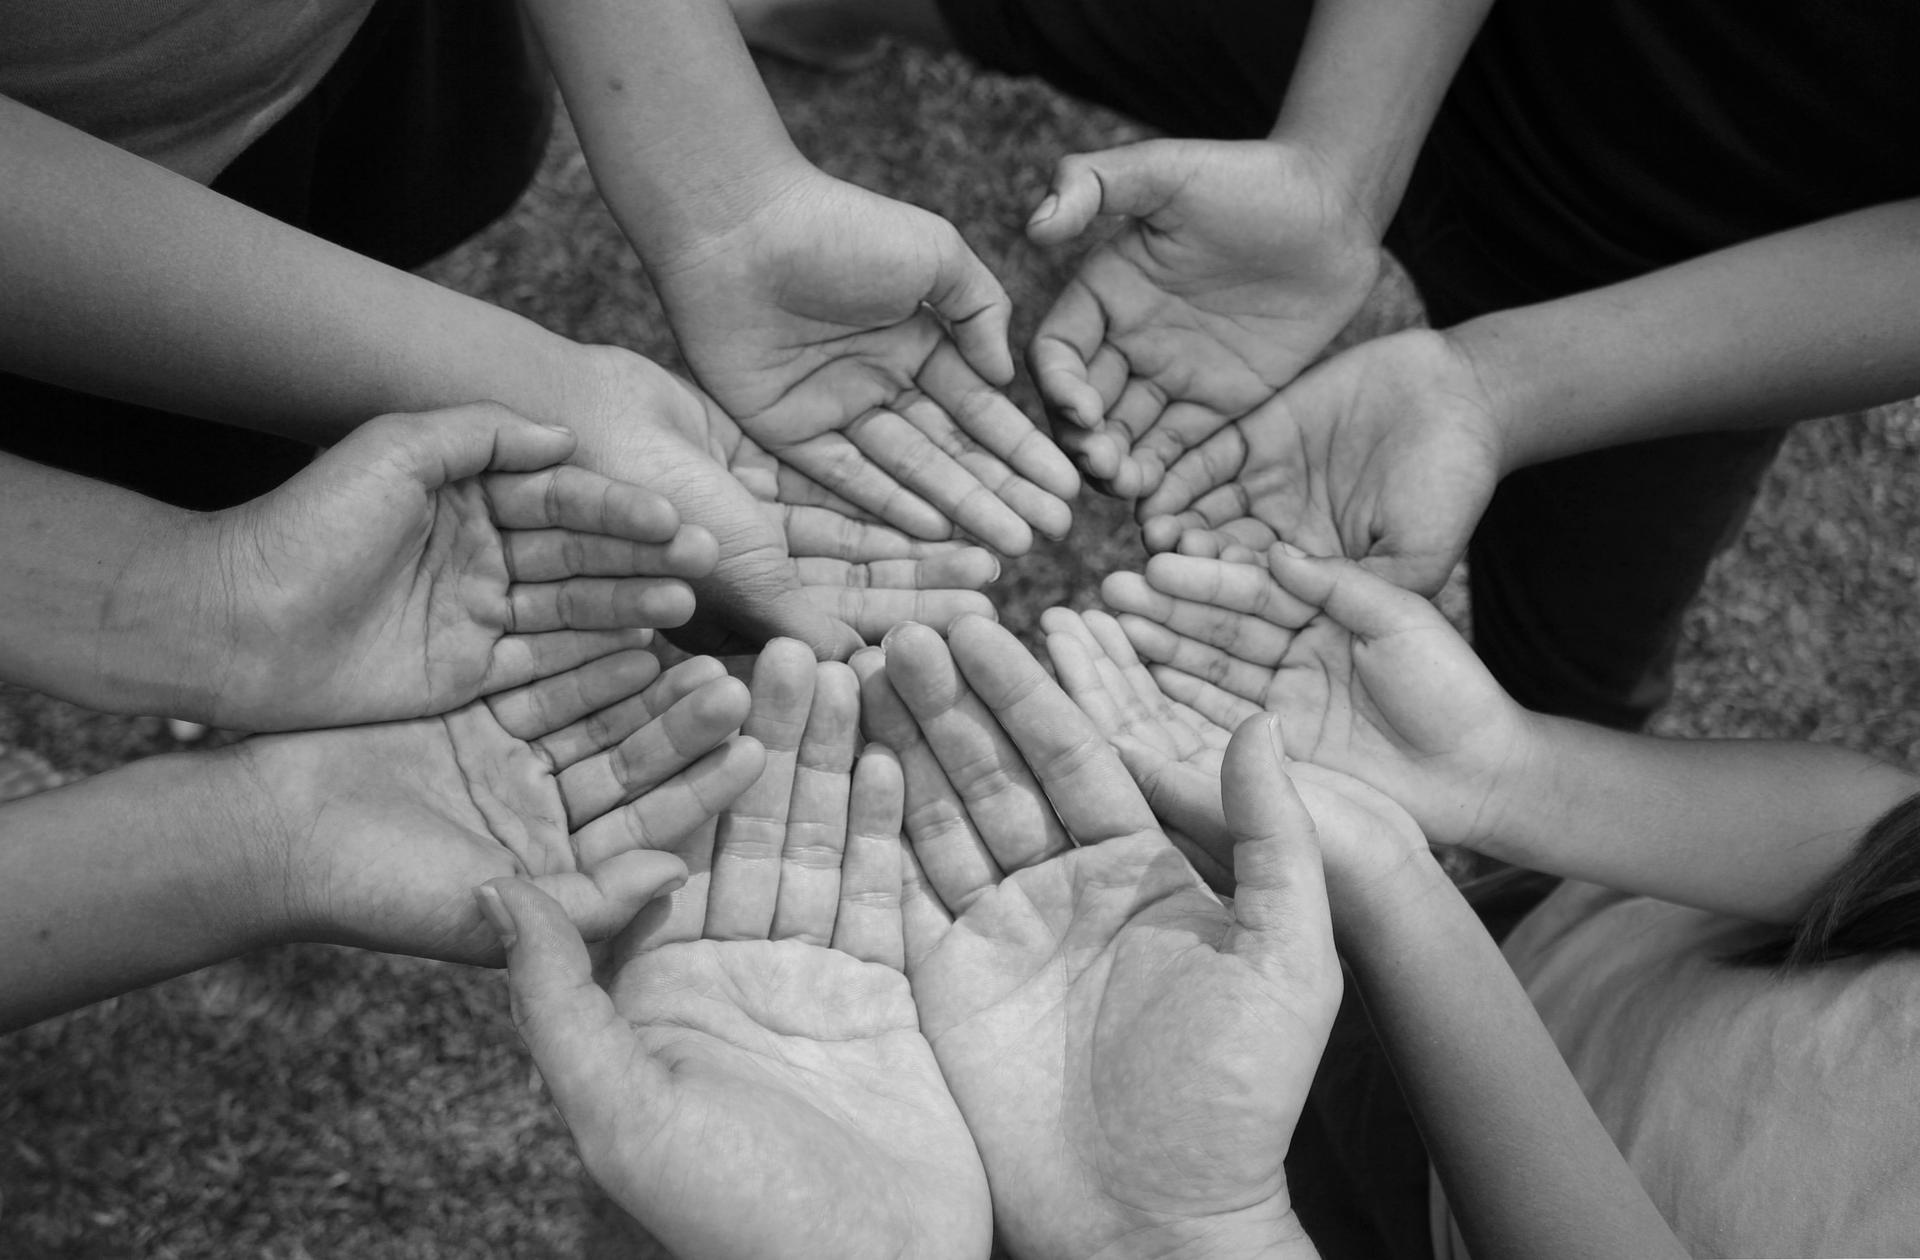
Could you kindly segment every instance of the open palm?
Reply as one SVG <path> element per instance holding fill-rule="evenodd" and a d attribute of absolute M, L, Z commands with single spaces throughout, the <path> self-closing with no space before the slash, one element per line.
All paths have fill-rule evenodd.
<path fill-rule="evenodd" d="M 970 843 L 960 829 L 915 836 L 915 869 L 944 868 L 945 888 L 916 875 L 903 894 L 908 969 L 921 1023 L 986 1162 L 1001 1237 L 1021 1257 L 1090 1256 L 1120 1242 L 1273 1239 L 1291 1225 L 1282 1161 L 1338 1001 L 1339 983 L 1312 828 L 1272 822 L 1273 800 L 1247 801 L 1262 840 L 1240 872 L 1242 896 L 1231 911 L 1212 895 L 1168 840 L 1104 739 L 1008 632 L 970 618 L 951 631 L 951 666 L 1009 742 L 999 781 L 1017 792 L 1015 769 L 1034 776 L 1077 846 L 1016 870 L 987 869 L 962 888 L 937 848 Z M 888 644 L 888 680 L 903 693 L 922 688 L 913 675 L 942 669 L 922 645 L 897 658 Z M 935 747 L 964 745 L 957 732 L 927 731 Z M 919 806 L 909 786 L 908 815 Z"/>
<path fill-rule="evenodd" d="M 1079 235 L 1098 213 L 1130 215 L 1130 222 L 1089 254 L 1040 324 L 1030 355 L 1041 393 L 1071 421 L 1057 435 L 1084 468 L 1122 498 L 1149 494 L 1184 452 L 1264 403 L 1310 364 L 1345 326 L 1369 295 L 1381 265 L 1378 244 L 1311 152 L 1274 143 L 1162 140 L 1063 160 L 1054 179 L 1054 211 L 1037 215 L 1028 232 L 1051 244 Z"/>
<path fill-rule="evenodd" d="M 1438 591 L 1462 555 L 1503 469 L 1491 408 L 1469 366 L 1441 335 L 1418 329 L 1363 343 L 1326 360 L 1258 409 L 1232 423 L 1181 456 L 1138 508 L 1149 550 L 1216 555 L 1231 542 L 1260 551 L 1281 540 L 1315 555 L 1344 555 L 1423 595 Z"/>
<path fill-rule="evenodd" d="M 1196 714 L 1231 729 L 1251 704 L 1280 715 L 1291 756 L 1359 779 L 1405 805 L 1434 841 L 1468 844 L 1491 824 L 1484 811 L 1529 745 L 1527 714 L 1500 689 L 1466 644 L 1431 603 L 1345 560 L 1305 558 L 1275 547 L 1263 568 L 1186 556 L 1157 556 L 1145 577 L 1115 575 L 1103 588 L 1134 651 L 1151 663 L 1158 689 Z M 1235 606 L 1218 601 L 1223 590 L 1241 591 L 1251 584 L 1273 587 L 1264 602 L 1298 620 L 1299 609 L 1314 610 L 1299 628 L 1277 628 L 1242 599 Z"/>
<path fill-rule="evenodd" d="M 745 689 L 711 660 L 686 662 L 644 687 L 657 671 L 650 654 L 630 651 L 435 718 L 254 739 L 239 748 L 280 809 L 290 920 L 303 927 L 296 939 L 324 940 L 462 962 L 500 962 L 502 950 L 471 899 L 473 886 L 500 875 L 523 875 L 554 894 L 586 935 L 603 939 L 622 929 L 666 881 L 685 876 L 684 865 L 667 850 L 745 790 L 759 773 L 763 752 L 752 739 L 733 737 L 746 713 Z"/>
<path fill-rule="evenodd" d="M 208 621 L 228 638 L 233 669 L 212 719 L 244 729 L 284 729 L 353 723 L 445 712 L 484 694 L 519 685 L 647 639 L 645 628 L 681 624 L 694 610 L 689 582 L 713 566 L 713 542 L 702 530 L 683 530 L 673 508 L 656 494 L 561 462 L 573 452 L 573 438 L 488 404 L 435 413 L 387 416 L 366 423 L 280 489 L 213 519 L 226 561 L 208 601 L 225 613 Z"/>
<path fill-rule="evenodd" d="M 759 445 L 848 501 L 918 538 L 947 539 L 958 527 L 1009 556 L 1028 551 L 1034 531 L 1064 537 L 1078 483 L 1070 463 L 1000 391 L 1014 375 L 1005 339 L 1010 308 L 1003 290 L 950 225 L 935 215 L 812 171 L 767 203 L 727 240 L 705 242 L 695 257 L 655 261 L 650 268 L 695 378 Z"/>

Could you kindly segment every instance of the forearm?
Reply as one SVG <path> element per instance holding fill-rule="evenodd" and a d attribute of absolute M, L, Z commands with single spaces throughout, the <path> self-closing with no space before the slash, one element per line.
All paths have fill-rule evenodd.
<path fill-rule="evenodd" d="M 1805 741 L 1679 740 L 1624 733 L 1566 719 L 1534 716 L 1530 756 L 1521 772 L 1501 787 L 1486 840 L 1472 846 L 1506 862 L 1767 923 L 1791 923 L 1873 820 L 1920 788 L 1920 776 L 1847 749 Z"/>
<path fill-rule="evenodd" d="M 242 804 L 248 797 L 236 784 L 237 754 L 220 752 L 154 758 L 0 807 L 0 1032 L 211 964 L 278 939 L 272 889 L 244 857 L 246 845 L 256 842 Z"/>
<path fill-rule="evenodd" d="M 9 297 L 0 320 L 0 367 L 80 390 L 327 444 L 370 416 L 485 400 L 499 401 L 537 420 L 561 419 L 576 346 L 515 315 L 319 240 L 7 99 L 0 99 L 0 286 Z"/>
<path fill-rule="evenodd" d="M 1491 0 L 1320 0 L 1315 4 L 1301 53 L 1271 138 L 1305 144 L 1333 162 L 1358 200 L 1378 236 L 1393 217 L 1422 144 L 1457 69 L 1491 5 Z"/>
<path fill-rule="evenodd" d="M 1779 425 L 1876 406 L 1920 393 L 1920 199 L 1880 206 L 1748 242 L 1622 283 L 1534 306 L 1498 312 L 1459 325 L 1448 334 L 1474 365 L 1495 406 L 1506 445 L 1505 470 L 1606 446 L 1686 432 Z"/>
<path fill-rule="evenodd" d="M 810 167 L 794 148 L 723 0 L 528 0 L 528 5 L 578 130 L 597 185 L 622 227 L 650 268 L 671 267 L 700 241 L 718 238 L 747 218 L 779 187 Z"/>
<path fill-rule="evenodd" d="M 1499 950 L 1435 861 L 1421 855 L 1340 917 L 1342 946 L 1475 1259 L 1685 1254 L 1594 1113 Z"/>
<path fill-rule="evenodd" d="M 0 454 L 0 591 L 0 677 L 95 709 L 199 718 L 210 712 L 211 685 L 227 663 L 205 659 L 217 638 L 198 596 L 201 581 L 221 568 L 203 545 L 212 543 L 211 518 L 176 509 L 113 486 Z"/>

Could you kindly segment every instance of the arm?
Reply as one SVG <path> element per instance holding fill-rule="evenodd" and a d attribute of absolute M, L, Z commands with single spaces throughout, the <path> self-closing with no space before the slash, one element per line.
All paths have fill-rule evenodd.
<path fill-rule="evenodd" d="M 314 940 L 472 963 L 499 962 L 502 951 L 468 892 L 478 882 L 506 874 L 527 878 L 561 902 L 577 929 L 594 940 L 612 936 L 686 866 L 669 851 L 758 778 L 763 756 L 756 742 L 733 736 L 746 712 L 746 691 L 712 659 L 692 660 L 662 674 L 650 654 L 629 651 L 466 707 L 444 717 L 258 738 L 226 749 L 146 760 L 0 808 L 0 1030 L 10 1029 L 267 944 Z"/>
<path fill-rule="evenodd" d="M 1335 169 L 1378 239 L 1394 216 L 1421 147 L 1455 73 L 1493 0 L 1323 0 L 1315 4 L 1298 62 L 1270 140 L 1303 145 L 1321 153 Z"/>
<path fill-rule="evenodd" d="M 1502 470 L 1619 443 L 1700 430 L 1781 425 L 1816 416 L 1860 410 L 1920 393 L 1920 199 L 1878 206 L 1743 243 L 1625 282 L 1540 305 L 1495 313 L 1459 325 L 1447 333 L 1478 372 L 1496 411 L 1506 447 Z"/>
<path fill-rule="evenodd" d="M 1333 896 L 1343 950 L 1409 1103 L 1471 1252 L 1478 1260 L 1546 1256 L 1683 1256 L 1684 1251 L 1601 1125 L 1499 950 L 1422 843 L 1392 877 L 1371 883 L 1362 897 Z M 1329 853 L 1329 884 L 1337 884 L 1334 831 L 1339 823 L 1315 811 Z"/>
<path fill-rule="evenodd" d="M 1524 769 L 1502 784 L 1489 815 L 1498 821 L 1470 845 L 1491 857 L 1569 877 L 1769 923 L 1793 923 L 1828 877 L 1851 854 L 1868 825 L 1920 788 L 1920 776 L 1846 748 L 1804 741 L 1671 739 L 1619 732 L 1562 718 L 1528 715 L 1532 732 Z"/>

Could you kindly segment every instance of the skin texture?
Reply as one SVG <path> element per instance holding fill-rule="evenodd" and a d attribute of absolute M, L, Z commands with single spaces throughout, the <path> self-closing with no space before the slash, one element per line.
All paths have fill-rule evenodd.
<path fill-rule="evenodd" d="M 979 1257 L 989 1248 L 991 1213 L 978 1155 L 923 1033 L 905 975 L 901 916 L 903 779 L 893 754 L 875 746 L 856 756 L 856 681 L 846 665 L 815 662 L 799 643 L 777 640 L 756 666 L 749 728 L 769 738 L 768 773 L 728 812 L 711 857 L 695 853 L 689 883 L 653 906 L 616 945 L 604 989 L 593 982 L 586 948 L 553 902 L 522 881 L 495 881 L 480 899 L 509 935 L 515 1017 L 590 1170 L 615 1201 L 676 1254 L 709 1257 Z"/>
<path fill-rule="evenodd" d="M 1057 167 L 1052 190 L 1028 224 L 1029 235 L 1040 244 L 1059 244 L 1081 235 L 1100 214 L 1129 216 L 1122 228 L 1090 253 L 1044 317 L 1029 354 L 1042 394 L 1064 419 L 1056 434 L 1083 472 L 1122 498 L 1152 494 L 1183 453 L 1265 403 L 1318 356 L 1365 301 L 1380 270 L 1379 245 L 1328 163 L 1304 146 L 1263 142 L 1155 141 L 1096 154 L 1068 156 Z"/>
<path fill-rule="evenodd" d="M 219 664 L 206 717 L 241 729 L 284 729 L 436 714 L 647 640 L 643 628 L 681 624 L 694 610 L 689 583 L 714 567 L 714 541 L 703 529 L 682 527 L 672 507 L 657 495 L 562 462 L 575 449 L 572 437 L 487 404 L 434 413 L 384 417 L 368 422 L 275 492 L 193 526 L 185 568 L 192 633 L 216 641 L 205 655 Z"/>
<path fill-rule="evenodd" d="M 734 735 L 746 713 L 746 691 L 710 660 L 689 662 L 641 687 L 658 669 L 647 653 L 628 653 L 428 719 L 256 739 L 238 748 L 283 851 L 259 863 L 268 886 L 283 888 L 289 939 L 318 939 L 461 961 L 499 963 L 501 951 L 468 894 L 473 885 L 502 874 L 526 877 L 555 896 L 582 931 L 599 941 L 624 927 L 667 879 L 685 877 L 684 865 L 668 851 L 752 784 L 765 757 L 757 742 Z"/>
<path fill-rule="evenodd" d="M 1298 1235 L 1286 1198 L 1282 1159 L 1337 1002 L 1340 988 L 1313 830 L 1293 805 L 1249 792 L 1236 797 L 1242 896 L 1231 911 L 1214 898 L 1168 840 L 1107 744 L 1010 634 L 982 620 L 962 620 L 945 645 L 923 627 L 901 627 L 886 644 L 885 679 L 901 697 L 946 692 L 953 700 L 919 726 L 935 762 L 978 772 L 950 785 L 975 820 L 1020 815 L 1040 795 L 1076 846 L 1027 854 L 1029 864 L 1007 871 L 971 847 L 980 830 L 951 826 L 916 834 L 903 901 L 908 972 L 927 1036 L 985 1160 L 1000 1238 L 1019 1256 L 1170 1255 L 1192 1245 L 1255 1254 Z M 1251 728 L 1239 754 L 1250 784 L 1274 754 L 1264 731 Z M 910 770 L 906 800 L 909 818 L 921 807 Z"/>
<path fill-rule="evenodd" d="M 1473 366 L 1444 335 L 1416 329 L 1363 343 L 1321 363 L 1266 404 L 1194 447 L 1171 466 L 1162 484 L 1138 506 L 1149 550 L 1246 559 L 1281 540 L 1314 555 L 1344 555 L 1412 590 L 1432 595 L 1458 562 L 1505 466 L 1493 409 Z"/>

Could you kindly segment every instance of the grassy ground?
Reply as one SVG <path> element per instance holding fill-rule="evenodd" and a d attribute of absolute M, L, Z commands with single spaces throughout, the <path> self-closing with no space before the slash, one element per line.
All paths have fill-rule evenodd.
<path fill-rule="evenodd" d="M 591 1206 L 563 1132 L 540 1098 L 508 1021 L 502 980 L 491 973 L 324 948 L 290 948 L 233 962 L 0 1039 L 0 1256 L 546 1257 L 579 1255 Z M 1667 733 L 1828 738 L 1914 764 L 1920 751 L 1920 411 L 1910 406 L 1798 429 L 1738 547 L 1720 562 L 1689 622 L 1679 697 L 1660 722 Z M 769 66 L 769 78 L 801 145 L 831 171 L 948 214 L 1011 288 L 1027 332 L 1072 259 L 1036 254 L 1018 231 L 1056 155 L 1131 137 L 1124 124 L 1035 87 L 977 75 L 952 60 L 899 55 L 848 81 Z M 576 336 L 670 353 L 655 302 L 592 190 L 576 147 L 558 139 L 539 185 L 510 219 L 438 267 L 436 276 Z M 158 719 L 106 719 L 19 691 L 0 691 L 0 744 L 38 750 L 62 773 L 87 774 L 171 746 Z M 1005 619 L 1018 627 L 1051 602 L 1087 602 L 1099 577 L 1140 554 L 1117 505 L 1085 502 L 1073 537 L 1011 567 L 997 589 Z M 1373 318 L 1404 318 L 1404 289 L 1383 293 Z"/>

